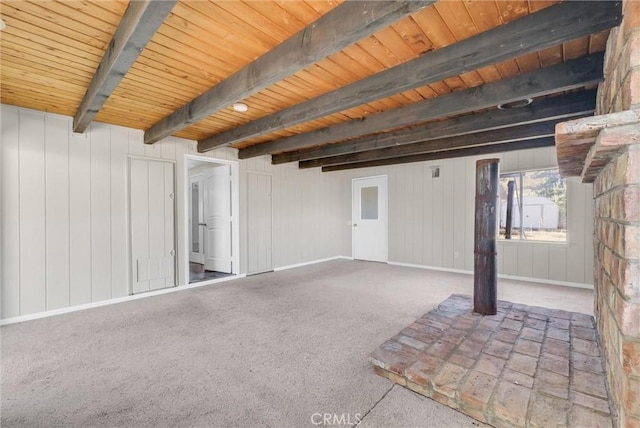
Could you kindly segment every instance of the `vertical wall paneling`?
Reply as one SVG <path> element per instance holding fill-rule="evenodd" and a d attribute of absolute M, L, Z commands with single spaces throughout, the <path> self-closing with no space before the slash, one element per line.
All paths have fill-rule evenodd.
<path fill-rule="evenodd" d="M 70 121 L 66 117 L 55 115 L 45 115 L 45 140 L 46 208 L 46 284 L 46 309 L 51 310 L 66 307 L 70 305 L 69 270 L 70 266 L 69 227 L 69 145 Z"/>
<path fill-rule="evenodd" d="M 443 247 L 443 235 L 444 231 L 443 229 L 444 221 L 443 217 L 444 207 L 444 197 L 443 190 L 444 186 L 443 179 L 445 169 L 451 165 L 442 163 L 440 164 L 440 177 L 431 177 L 432 187 L 432 202 L 431 206 L 432 216 L 432 242 L 432 260 L 434 266 L 444 266 Z"/>
<path fill-rule="evenodd" d="M 127 208 L 127 158 L 129 147 L 129 129 L 121 127 L 111 127 L 110 152 L 110 206 L 111 236 L 111 294 L 113 298 L 129 295 L 128 270 L 128 251 L 122 251 L 128 249 Z"/>
<path fill-rule="evenodd" d="M 164 190 L 164 164 L 157 162 L 148 162 L 148 182 L 149 186 L 147 191 L 149 196 L 148 228 L 149 232 L 148 236 L 149 260 L 149 271 L 157 274 L 152 274 L 149 285 L 150 290 L 160 289 L 165 287 L 165 278 L 158 275 L 162 268 L 161 264 L 165 253 L 165 235 L 164 231 L 165 227 Z"/>
<path fill-rule="evenodd" d="M 91 126 L 90 142 L 91 146 L 91 248 L 92 301 L 98 301 L 111 298 L 111 211 L 110 207 L 111 197 L 111 174 L 110 170 L 111 152 L 110 146 L 111 142 L 111 126 L 93 122 Z"/>
<path fill-rule="evenodd" d="M 428 164 L 423 168 L 423 177 L 424 181 L 422 207 L 423 217 L 422 221 L 423 225 L 423 234 L 422 238 L 424 242 L 423 247 L 424 253 L 422 257 L 422 264 L 429 266 L 434 266 L 433 253 L 433 188 L 433 179 L 431 175 L 431 170 Z"/>
<path fill-rule="evenodd" d="M 567 281 L 581 283 L 588 279 L 585 278 L 584 260 L 585 245 L 587 242 L 591 243 L 591 236 L 585 236 L 587 221 L 592 222 L 592 219 L 586 219 L 584 208 L 586 196 L 582 189 L 583 185 L 574 179 L 566 180 L 568 196 L 572 201 L 572 209 L 568 210 L 567 215 L 567 220 L 571 226 L 571 232 L 568 237 L 569 243 L 569 251 L 567 251 Z"/>
<path fill-rule="evenodd" d="M 80 134 L 72 133 L 69 142 L 69 219 L 70 235 L 69 239 L 70 251 L 70 306 L 85 304 L 92 301 L 91 290 L 91 268 L 92 264 L 91 241 L 91 145 L 89 141 L 89 134 Z"/>
<path fill-rule="evenodd" d="M 247 175 L 247 229 L 248 273 L 256 273 L 268 271 L 273 268 L 272 261 L 272 178 L 270 174 L 250 172 Z"/>
<path fill-rule="evenodd" d="M 452 217 L 453 221 L 453 267 L 456 269 L 464 269 L 465 265 L 464 259 L 465 245 L 465 236 L 467 232 L 467 225 L 465 221 L 466 197 L 466 164 L 464 159 L 456 159 L 454 162 L 455 173 L 453 179 L 453 213 Z"/>
<path fill-rule="evenodd" d="M 561 281 L 566 281 L 567 263 L 567 251 L 565 246 L 558 245 L 560 246 L 549 246 L 549 277 L 553 279 L 558 278 L 562 278 Z"/>
<path fill-rule="evenodd" d="M 46 211 L 45 188 L 45 136 L 44 113 L 23 110 L 21 115 L 19 135 L 20 139 L 19 175 L 20 197 L 20 314 L 43 311 L 46 309 L 46 235 L 45 215 Z"/>
<path fill-rule="evenodd" d="M 149 229 L 148 225 L 149 211 L 148 178 L 149 180 L 148 162 L 140 159 L 130 158 L 130 171 L 129 175 L 130 185 L 129 201 L 130 213 L 129 219 L 130 229 L 131 255 L 131 275 L 132 290 L 133 294 L 149 291 L 149 279 L 147 261 L 149 258 Z"/>
<path fill-rule="evenodd" d="M 536 273 L 536 277 L 544 279 L 549 279 L 549 252 L 546 246 L 535 245 L 533 248 L 532 271 Z"/>
<path fill-rule="evenodd" d="M 446 168 L 440 168 L 441 177 L 439 179 L 442 183 L 443 192 L 442 197 L 442 211 L 443 229 L 442 242 L 443 266 L 449 268 L 453 268 L 454 252 L 454 243 L 455 229 L 462 226 L 454 223 L 454 200 L 462 196 L 454 194 L 454 176 L 458 173 L 455 168 L 456 165 L 455 161 L 450 161 Z"/>
<path fill-rule="evenodd" d="M 2 245 L 1 251 L 2 259 L 0 273 L 0 282 L 1 318 L 20 316 L 20 256 L 21 252 L 20 233 L 20 150 L 19 145 L 20 111 L 14 108 L 2 106 L 1 115 L 2 155 L 2 161 L 0 174 L 1 180 L 2 209 L 0 213 Z"/>

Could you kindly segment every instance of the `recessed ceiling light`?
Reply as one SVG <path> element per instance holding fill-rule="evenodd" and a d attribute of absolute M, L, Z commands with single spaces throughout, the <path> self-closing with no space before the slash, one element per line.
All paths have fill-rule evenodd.
<path fill-rule="evenodd" d="M 6 26 L 6 24 L 4 20 L 2 19 L 0 19 L 0 31 L 5 30 Z"/>
<path fill-rule="evenodd" d="M 497 108 L 502 110 L 515 109 L 516 109 L 528 106 L 532 103 L 532 99 L 530 98 L 526 98 L 524 99 L 518 100 L 501 104 L 498 105 Z"/>
<path fill-rule="evenodd" d="M 248 105 L 247 105 L 243 103 L 234 103 L 233 105 L 233 109 L 238 112 L 244 112 L 248 111 L 249 108 Z"/>

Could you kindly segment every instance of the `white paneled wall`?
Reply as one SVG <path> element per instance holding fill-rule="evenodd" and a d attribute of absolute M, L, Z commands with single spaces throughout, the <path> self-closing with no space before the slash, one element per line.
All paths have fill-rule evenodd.
<path fill-rule="evenodd" d="M 331 173 L 342 178 L 342 188 L 350 188 L 351 179 L 388 173 L 389 179 L 389 261 L 393 262 L 467 271 L 473 271 L 474 208 L 475 188 L 475 162 L 480 157 L 472 157 Z M 593 222 L 592 186 L 568 180 L 568 214 L 569 242 L 565 244 L 514 242 L 499 241 L 498 248 L 499 273 L 513 276 L 582 284 L 593 284 L 593 253 L 591 241 Z M 528 170 L 556 166 L 555 149 L 551 147 L 517 152 L 510 152 L 499 155 L 501 172 Z M 350 227 L 343 228 L 347 237 L 343 243 L 342 254 L 351 254 Z M 440 167 L 440 177 L 432 178 L 431 171 L 434 166 Z M 344 196 L 343 204 L 347 205 L 351 197 L 349 193 Z M 350 210 L 342 214 L 344 222 L 350 217 Z"/>
<path fill-rule="evenodd" d="M 319 169 L 309 170 L 299 170 L 296 163 L 272 167 L 268 156 L 241 161 L 241 193 L 246 195 L 247 171 L 272 174 L 273 204 L 273 266 L 277 268 L 332 257 L 351 254 L 342 251 L 342 245 L 344 229 L 342 225 L 343 207 L 343 194 L 342 181 L 339 176 L 321 173 Z M 245 252 L 241 260 L 247 260 Z M 241 242 L 247 243 L 246 235 Z M 243 226 L 241 233 L 248 229 Z M 247 268 L 243 266 L 243 272 Z"/>
<path fill-rule="evenodd" d="M 1 220 L 1 318 L 7 318 L 125 296 L 129 293 L 129 279 L 127 180 L 127 157 L 131 155 L 176 161 L 177 242 L 179 283 L 186 277 L 184 224 L 185 154 L 196 154 L 196 142 L 171 137 L 151 146 L 143 145 L 143 131 L 96 123 L 83 135 L 71 133 L 72 118 L 2 105 Z M 267 156 L 240 162 L 240 273 L 247 272 L 247 218 L 248 172 L 270 173 L 272 180 L 272 248 L 273 266 L 277 268 L 331 257 L 351 255 L 351 179 L 383 174 L 389 175 L 389 260 L 393 262 L 471 271 L 473 267 L 473 225 L 475 157 L 322 174 L 319 169 L 299 170 L 296 163 L 272 167 Z M 575 283 L 592 283 L 592 234 L 593 214 L 591 186 L 570 180 L 568 187 L 569 244 L 547 244 L 512 242 L 499 244 L 499 272 L 507 275 Z M 556 166 L 554 148 L 505 153 L 501 158 L 501 171 L 513 171 Z M 205 154 L 211 158 L 236 160 L 235 149 L 220 149 Z M 434 166 L 440 167 L 440 178 L 432 178 L 431 171 Z"/>
<path fill-rule="evenodd" d="M 1 111 L 1 237 L 0 318 L 7 318 L 121 297 L 129 294 L 129 253 L 127 189 L 127 160 L 129 155 L 176 161 L 176 197 L 178 276 L 179 284 L 186 277 L 184 224 L 185 154 L 197 155 L 195 142 L 171 137 L 151 146 L 143 144 L 143 131 L 93 122 L 86 134 L 74 134 L 71 130 L 73 118 L 3 105 Z M 341 235 L 342 197 L 341 181 L 336 177 L 322 175 L 317 171 L 300 171 L 293 165 L 274 169 L 265 157 L 240 162 L 240 272 L 246 272 L 247 258 L 246 213 L 247 171 L 272 173 L 273 183 L 273 266 L 280 267 L 339 255 L 343 239 Z M 235 149 L 219 149 L 203 155 L 210 158 L 234 160 L 238 157 Z"/>

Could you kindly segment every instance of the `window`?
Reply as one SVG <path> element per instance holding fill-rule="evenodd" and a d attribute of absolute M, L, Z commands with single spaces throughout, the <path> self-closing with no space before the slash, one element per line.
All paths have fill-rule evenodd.
<path fill-rule="evenodd" d="M 566 242 L 567 232 L 566 183 L 560 176 L 557 169 L 543 170 L 502 174 L 500 180 L 500 191 L 499 240 L 516 240 Z"/>

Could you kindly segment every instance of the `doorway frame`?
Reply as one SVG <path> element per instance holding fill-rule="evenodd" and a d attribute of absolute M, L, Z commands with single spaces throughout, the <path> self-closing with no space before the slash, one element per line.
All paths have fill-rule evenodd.
<path fill-rule="evenodd" d="M 231 240 L 232 252 L 231 258 L 232 262 L 232 275 L 237 276 L 240 272 L 240 179 L 239 163 L 238 161 L 194 155 L 189 154 L 185 154 L 183 162 L 183 182 L 185 183 L 183 187 L 183 213 L 184 219 L 181 226 L 185 237 L 183 247 L 183 259 L 185 267 L 182 280 L 186 286 L 190 285 L 189 280 L 189 258 L 190 252 L 189 243 L 190 239 L 189 222 L 189 194 L 190 190 L 189 169 L 189 160 L 194 160 L 212 164 L 225 165 L 230 165 L 231 173 L 231 201 L 232 213 L 231 217 L 232 225 L 232 238 Z M 213 279 L 209 281 L 201 281 L 196 284 L 200 285 L 206 285 L 206 284 L 220 281 L 220 279 Z"/>
<path fill-rule="evenodd" d="M 383 179 L 385 184 L 385 200 L 386 218 L 384 223 L 385 227 L 385 258 L 382 263 L 389 263 L 389 236 L 388 232 L 389 224 L 389 182 L 387 174 L 380 174 L 380 175 L 352 178 L 351 189 L 351 218 L 349 222 L 351 229 L 352 253 L 351 258 L 355 260 L 355 236 L 353 222 L 355 213 L 353 204 L 355 189 L 355 185 L 357 181 L 372 179 Z"/>

